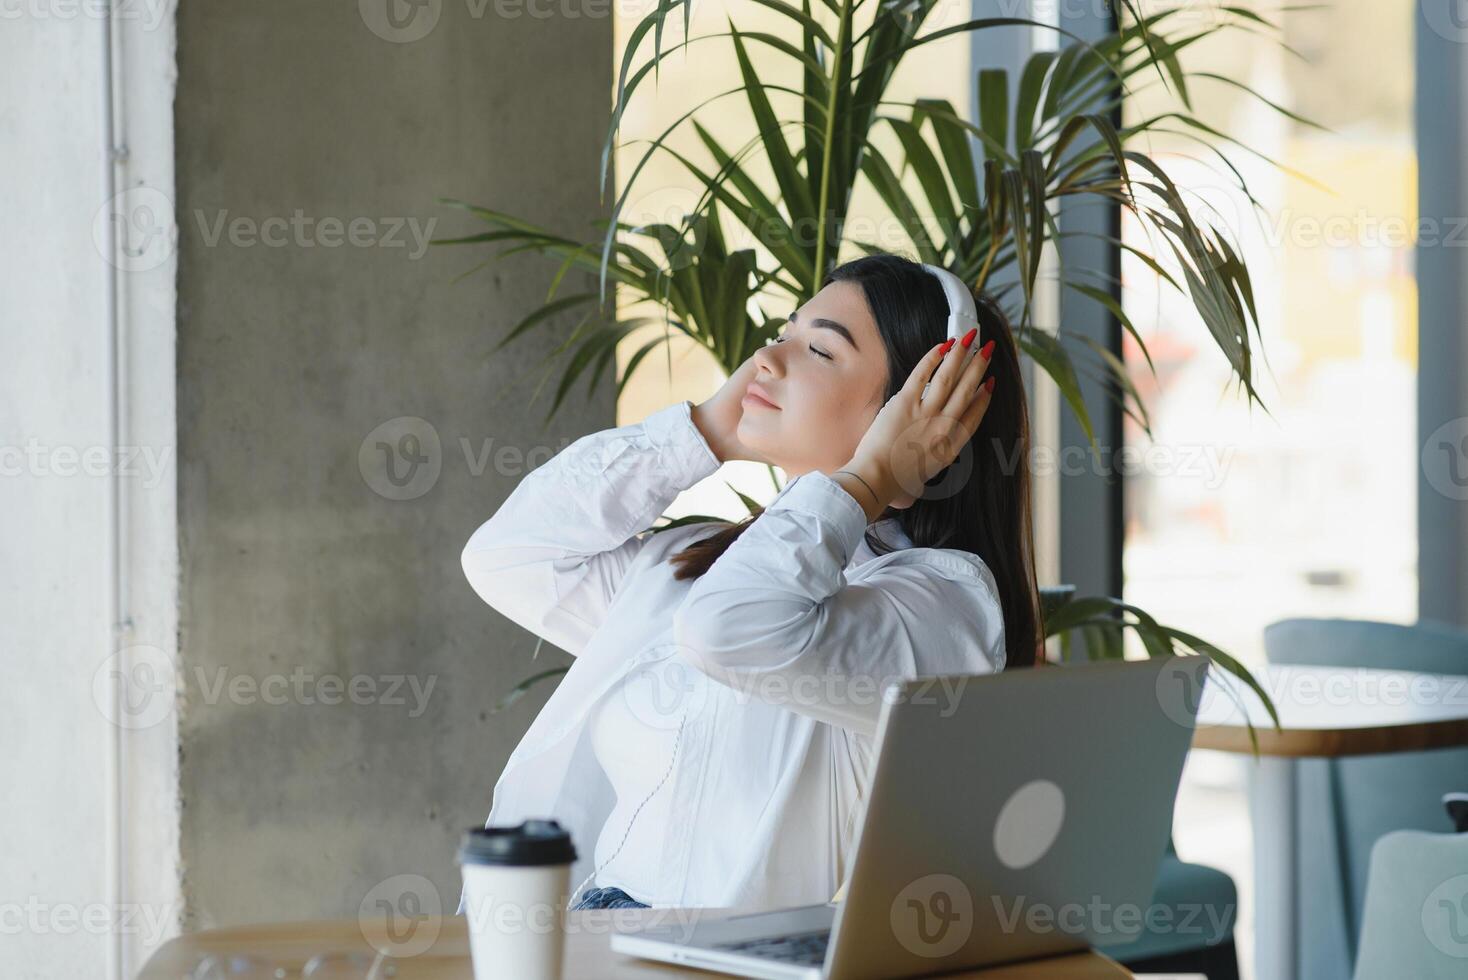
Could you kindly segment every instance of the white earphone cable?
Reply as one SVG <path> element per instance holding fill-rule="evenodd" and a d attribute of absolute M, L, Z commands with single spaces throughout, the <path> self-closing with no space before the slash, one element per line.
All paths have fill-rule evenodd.
<path fill-rule="evenodd" d="M 639 803 L 629 818 L 622 837 L 615 850 L 580 883 L 572 894 L 567 904 L 568 909 L 574 906 L 577 897 L 581 891 L 620 851 L 624 845 L 637 816 L 643 807 L 657 792 L 672 772 L 676 758 L 687 713 L 686 701 L 680 714 L 679 725 L 675 737 L 672 755 L 664 773 L 657 783 Z"/>

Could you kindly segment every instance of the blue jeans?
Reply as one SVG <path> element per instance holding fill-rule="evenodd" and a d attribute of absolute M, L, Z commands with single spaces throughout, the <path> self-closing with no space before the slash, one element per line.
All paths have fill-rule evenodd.
<path fill-rule="evenodd" d="M 638 902 L 621 889 L 616 887 L 594 887 L 587 890 L 572 909 L 601 908 L 648 908 L 648 905 Z"/>

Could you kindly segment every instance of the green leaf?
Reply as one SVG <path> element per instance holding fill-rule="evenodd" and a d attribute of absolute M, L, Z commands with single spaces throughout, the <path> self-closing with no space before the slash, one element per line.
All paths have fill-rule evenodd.
<path fill-rule="evenodd" d="M 1155 377 L 1156 370 L 1143 340 L 1132 321 L 1112 294 L 1106 291 L 1072 281 L 1065 281 L 1065 286 L 1086 296 L 1103 305 L 1135 339 L 1146 360 L 1149 369 Z"/>
<path fill-rule="evenodd" d="M 756 500 L 743 493 L 726 481 L 724 481 L 726 485 L 740 500 L 750 515 L 762 511 L 763 505 Z"/>
<path fill-rule="evenodd" d="M 558 667 L 539 672 L 524 679 L 518 683 L 490 709 L 490 714 L 496 714 L 508 707 L 520 698 L 533 686 L 542 680 L 565 673 L 569 670 L 569 667 Z"/>
<path fill-rule="evenodd" d="M 904 171 L 909 164 L 913 167 L 925 196 L 928 209 L 932 212 L 939 227 L 941 245 L 937 250 L 940 254 L 946 251 L 950 244 L 961 237 L 960 218 L 954 207 L 947 180 L 937 157 L 933 154 L 916 125 L 906 121 L 883 117 L 897 133 L 905 152 Z"/>
<path fill-rule="evenodd" d="M 749 105 L 759 132 L 763 138 L 766 155 L 786 205 L 796 226 L 815 218 L 815 205 L 810 197 L 808 187 L 801 178 L 782 132 L 782 126 L 767 96 L 759 75 L 749 57 L 742 33 L 730 23 L 739 68 Z"/>
<path fill-rule="evenodd" d="M 995 144 L 1007 147 L 1009 143 L 1009 121 L 1008 73 L 1001 69 L 981 69 L 978 75 L 979 103 L 979 122 L 982 129 Z"/>
<path fill-rule="evenodd" d="M 1123 411 L 1137 423 L 1148 437 L 1152 437 L 1149 415 L 1139 392 L 1132 381 L 1126 364 L 1111 351 L 1089 336 L 1082 334 L 1078 337 L 1093 350 L 1104 369 L 1104 376 L 1098 380 L 1103 381 L 1103 389 L 1109 398 L 1117 403 Z"/>
<path fill-rule="evenodd" d="M 932 237 L 926 230 L 921 216 L 895 173 L 880 152 L 874 147 L 869 147 L 863 159 L 862 170 L 884 203 L 902 224 L 912 238 L 921 261 L 939 265 L 942 260 L 932 243 Z"/>
<path fill-rule="evenodd" d="M 726 518 L 709 515 L 693 514 L 669 520 L 663 524 L 646 529 L 649 533 L 656 533 L 688 525 L 702 523 L 720 523 L 727 524 L 731 522 Z"/>
<path fill-rule="evenodd" d="M 1030 56 L 1022 74 L 1017 100 L 1015 123 L 1015 148 L 1017 152 L 1032 148 L 1035 116 L 1047 75 L 1059 56 L 1055 51 L 1041 51 Z"/>
<path fill-rule="evenodd" d="M 1020 342 L 1021 349 L 1026 353 L 1052 377 L 1067 403 L 1071 408 L 1092 446 L 1096 446 L 1092 423 L 1081 393 L 1073 364 L 1067 352 L 1056 337 L 1040 329 L 1026 331 Z"/>
<path fill-rule="evenodd" d="M 541 307 L 520 321 L 490 352 L 495 352 L 538 323 L 564 310 L 595 299 L 595 293 L 582 293 L 562 298 Z"/>
<path fill-rule="evenodd" d="M 951 104 L 941 100 L 919 99 L 915 105 L 913 122 L 920 127 L 924 120 L 930 124 L 947 172 L 957 193 L 958 205 L 961 209 L 976 209 L 982 206 L 976 179 L 977 170 L 970 146 L 962 127 L 954 124 L 955 113 Z"/>

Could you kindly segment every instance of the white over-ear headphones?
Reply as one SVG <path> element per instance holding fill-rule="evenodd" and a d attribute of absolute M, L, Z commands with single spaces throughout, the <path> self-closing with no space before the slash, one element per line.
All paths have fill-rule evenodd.
<path fill-rule="evenodd" d="M 956 275 L 947 270 L 928 263 L 921 263 L 922 267 L 937 278 L 942 286 L 949 309 L 946 327 L 947 338 L 959 338 L 970 330 L 980 326 L 972 293 L 967 284 Z M 920 398 L 925 397 L 931 385 L 930 381 L 924 388 Z M 975 343 L 980 339 L 976 334 Z"/>
<path fill-rule="evenodd" d="M 971 290 L 965 282 L 952 272 L 934 265 L 922 263 L 922 267 L 937 277 L 943 288 L 949 309 L 946 331 L 949 338 L 959 338 L 970 329 L 979 326 L 976 309 Z"/>

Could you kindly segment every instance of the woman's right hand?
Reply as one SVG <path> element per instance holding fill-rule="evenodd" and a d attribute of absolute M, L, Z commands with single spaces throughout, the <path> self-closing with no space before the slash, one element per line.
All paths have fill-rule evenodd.
<path fill-rule="evenodd" d="M 712 397 L 692 407 L 691 417 L 711 449 L 721 462 L 732 460 L 747 460 L 769 464 L 770 460 L 741 442 L 737 435 L 737 429 L 744 412 L 742 403 L 748 385 L 754 378 L 758 366 L 752 354 L 726 381 Z"/>

